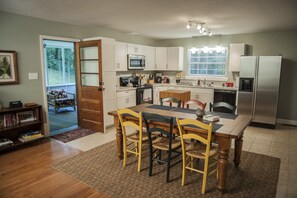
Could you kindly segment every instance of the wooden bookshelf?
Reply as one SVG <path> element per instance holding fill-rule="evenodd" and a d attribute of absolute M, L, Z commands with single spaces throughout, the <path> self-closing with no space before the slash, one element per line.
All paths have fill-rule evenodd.
<path fill-rule="evenodd" d="M 36 105 L 28 107 L 22 106 L 23 107 L 5 108 L 0 109 L 0 139 L 4 139 L 3 138 L 11 140 L 14 143 L 7 145 L 0 145 L 0 152 L 20 146 L 28 143 L 35 142 L 38 140 L 43 139 L 44 135 L 43 123 L 42 110 L 42 105 Z M 18 139 L 26 133 L 33 132 L 37 132 L 35 131 L 40 131 L 41 137 L 30 140 L 23 142 Z"/>

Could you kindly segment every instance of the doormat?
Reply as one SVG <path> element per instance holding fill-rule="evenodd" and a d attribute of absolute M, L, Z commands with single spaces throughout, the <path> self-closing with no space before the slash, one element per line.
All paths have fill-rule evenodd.
<path fill-rule="evenodd" d="M 52 136 L 51 138 L 53 138 L 57 140 L 61 141 L 65 143 L 78 139 L 82 137 L 90 135 L 96 133 L 96 132 L 91 130 L 82 128 L 80 128 L 67 132 L 65 132 L 65 133 Z"/>

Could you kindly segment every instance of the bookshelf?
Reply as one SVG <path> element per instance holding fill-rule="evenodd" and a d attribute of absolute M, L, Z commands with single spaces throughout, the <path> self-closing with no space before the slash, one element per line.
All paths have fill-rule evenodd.
<path fill-rule="evenodd" d="M 14 148 L 24 144 L 30 143 L 35 141 L 39 139 L 43 139 L 44 137 L 43 121 L 42 112 L 42 106 L 37 104 L 32 106 L 26 107 L 2 108 L 0 111 L 0 152 Z"/>

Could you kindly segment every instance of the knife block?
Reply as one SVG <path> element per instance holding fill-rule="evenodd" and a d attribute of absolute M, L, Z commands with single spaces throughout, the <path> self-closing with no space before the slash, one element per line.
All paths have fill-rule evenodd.
<path fill-rule="evenodd" d="M 148 79 L 147 82 L 149 84 L 153 84 L 154 82 L 154 80 L 152 79 Z"/>

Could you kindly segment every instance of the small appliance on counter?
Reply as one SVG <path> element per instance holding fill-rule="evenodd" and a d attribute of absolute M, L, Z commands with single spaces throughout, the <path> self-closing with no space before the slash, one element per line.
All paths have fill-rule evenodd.
<path fill-rule="evenodd" d="M 233 87 L 234 83 L 233 85 L 233 82 L 227 82 L 225 83 L 226 87 Z"/>
<path fill-rule="evenodd" d="M 120 86 L 124 86 L 125 87 L 126 85 L 127 87 L 130 81 L 130 77 L 131 79 L 130 75 L 129 77 L 120 77 Z"/>
<path fill-rule="evenodd" d="M 179 72 L 177 73 L 176 74 L 176 83 L 180 83 L 181 73 Z"/>
<path fill-rule="evenodd" d="M 163 74 L 161 73 L 156 73 L 155 83 L 162 83 L 162 78 Z"/>

